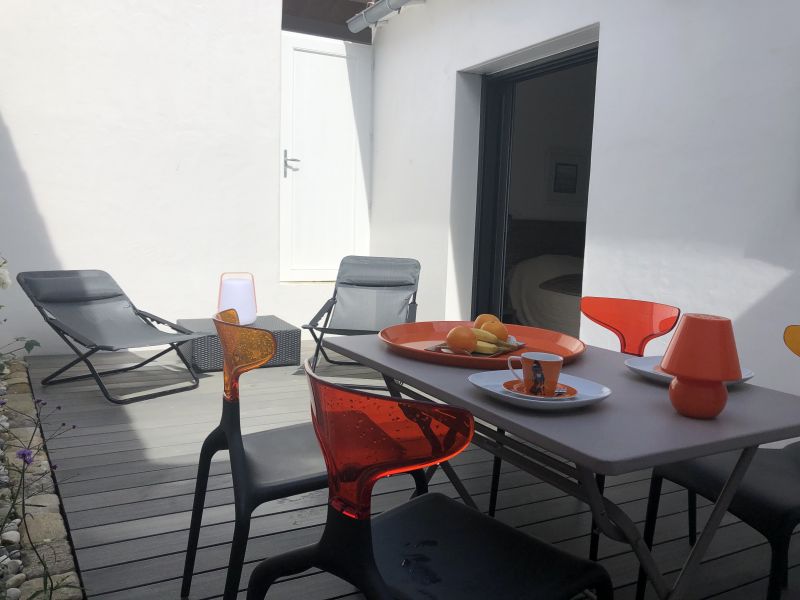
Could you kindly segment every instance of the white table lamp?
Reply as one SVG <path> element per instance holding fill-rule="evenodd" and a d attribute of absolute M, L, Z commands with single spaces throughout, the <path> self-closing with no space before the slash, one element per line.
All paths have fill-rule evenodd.
<path fill-rule="evenodd" d="M 236 310 L 239 318 L 239 323 L 243 325 L 251 324 L 256 321 L 257 313 L 254 279 L 252 273 L 236 272 L 226 272 L 221 275 L 220 281 L 218 307 L 219 312 L 232 308 Z"/>

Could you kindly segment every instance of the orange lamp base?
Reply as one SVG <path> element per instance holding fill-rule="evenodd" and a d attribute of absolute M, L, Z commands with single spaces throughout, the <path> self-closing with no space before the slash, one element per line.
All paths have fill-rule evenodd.
<path fill-rule="evenodd" d="M 675 377 L 670 385 L 669 392 L 670 399 L 675 410 L 683 416 L 700 419 L 711 419 L 716 417 L 725 407 L 728 395 L 726 387 L 723 382 L 707 381 Z"/>

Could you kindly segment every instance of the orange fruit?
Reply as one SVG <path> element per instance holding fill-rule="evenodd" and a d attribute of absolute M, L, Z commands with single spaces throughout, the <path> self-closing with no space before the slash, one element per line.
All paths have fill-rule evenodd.
<path fill-rule="evenodd" d="M 501 341 L 506 341 L 509 335 L 508 331 L 505 325 L 499 321 L 491 321 L 484 323 L 481 329 L 493 334 Z"/>
<path fill-rule="evenodd" d="M 456 352 L 467 352 L 471 353 L 475 350 L 477 343 L 477 339 L 474 333 L 470 328 L 463 326 L 459 326 L 450 330 L 446 338 L 447 347 Z"/>
<path fill-rule="evenodd" d="M 495 322 L 500 322 L 500 320 L 497 316 L 490 314 L 481 314 L 477 316 L 474 322 L 474 328 L 481 329 L 484 324 L 488 322 L 497 321 Z"/>

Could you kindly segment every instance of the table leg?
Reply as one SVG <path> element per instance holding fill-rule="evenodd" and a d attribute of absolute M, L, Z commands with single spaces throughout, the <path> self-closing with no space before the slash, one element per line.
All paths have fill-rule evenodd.
<path fill-rule="evenodd" d="M 439 465 L 457 491 L 464 502 L 472 508 L 478 510 L 478 507 L 461 480 L 449 462 L 441 462 Z"/>
<path fill-rule="evenodd" d="M 694 575 L 733 498 L 736 491 L 758 447 L 749 447 L 742 450 L 739 458 L 724 486 L 701 534 L 685 561 L 682 569 L 672 587 L 668 587 L 654 560 L 653 556 L 632 520 L 617 506 L 602 496 L 594 476 L 588 469 L 578 467 L 580 484 L 598 527 L 604 534 L 619 541 L 628 541 L 660 599 L 676 600 L 685 597 Z"/>
<path fill-rule="evenodd" d="M 597 562 L 599 550 L 599 530 L 593 520 L 590 527 L 590 540 L 589 559 Z M 605 476 L 601 474 L 596 474 L 595 479 L 600 493 L 602 494 L 604 490 L 605 480 Z"/>
<path fill-rule="evenodd" d="M 382 375 L 390 395 L 394 398 L 402 398 L 401 387 L 394 379 L 386 375 Z"/>
<path fill-rule="evenodd" d="M 700 564 L 702 557 L 705 553 L 729 506 L 743 477 L 747 470 L 757 450 L 757 447 L 750 447 L 742 450 L 737 462 L 722 490 L 703 530 L 689 554 L 669 596 L 670 600 L 678 599 L 685 595 L 692 578 Z"/>

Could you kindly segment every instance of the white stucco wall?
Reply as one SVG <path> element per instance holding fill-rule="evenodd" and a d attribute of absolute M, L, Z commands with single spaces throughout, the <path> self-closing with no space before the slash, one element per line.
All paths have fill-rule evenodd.
<path fill-rule="evenodd" d="M 308 321 L 331 291 L 331 284 L 280 284 L 278 269 L 278 223 L 281 3 L 277 1 L 235 0 L 230 2 L 102 0 L 39 2 L 4 0 L 0 5 L 0 253 L 8 257 L 12 270 L 95 268 L 109 270 L 139 307 L 171 319 L 211 316 L 216 306 L 218 278 L 222 271 L 253 271 L 261 313 L 276 314 L 297 325 Z M 61 352 L 66 348 L 47 328 L 17 286 L 0 294 L 8 324 L 0 325 L 0 340 L 22 334 L 42 340 L 45 352 Z"/>
<path fill-rule="evenodd" d="M 413 254 L 422 261 L 420 319 L 467 316 L 472 274 L 472 240 L 475 209 L 476 77 L 458 74 L 483 63 L 594 24 L 599 24 L 599 47 L 591 177 L 589 196 L 584 293 L 660 300 L 693 311 L 722 314 L 733 318 L 742 362 L 757 372 L 757 383 L 800 394 L 800 363 L 781 343 L 784 325 L 800 322 L 800 239 L 800 111 L 800 38 L 797 34 L 800 5 L 792 0 L 763 3 L 708 0 L 688 3 L 587 1 L 563 2 L 524 0 L 430 0 L 423 5 L 410 6 L 377 30 L 375 38 L 374 142 L 372 228 L 372 251 L 376 254 Z M 589 343 L 615 347 L 615 337 L 586 322 L 580 335 Z M 664 351 L 665 338 L 648 347 L 650 354 Z"/>

